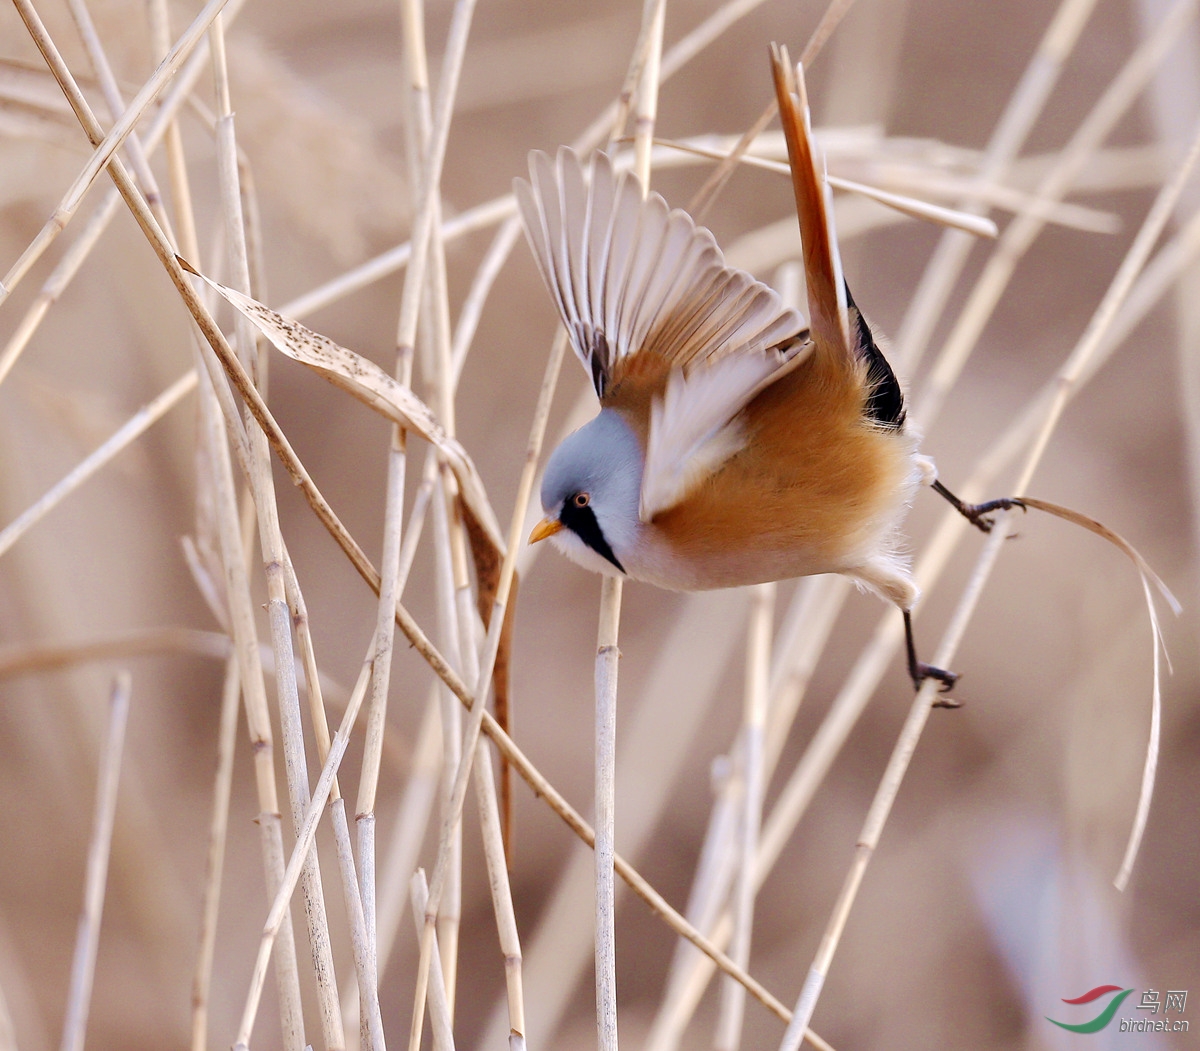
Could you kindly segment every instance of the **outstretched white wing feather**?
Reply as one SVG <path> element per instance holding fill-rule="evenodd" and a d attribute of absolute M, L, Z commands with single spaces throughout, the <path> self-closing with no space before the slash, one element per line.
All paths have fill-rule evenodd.
<path fill-rule="evenodd" d="M 798 335 L 807 325 L 798 312 L 785 308 L 776 293 L 743 272 L 727 267 L 712 235 L 680 210 L 671 211 L 661 196 L 653 193 L 643 196 L 640 182 L 631 174 L 616 175 L 606 154 L 595 154 L 588 179 L 576 154 L 563 147 L 554 160 L 540 151 L 530 154 L 530 182 L 515 180 L 514 187 L 529 243 L 579 357 L 591 375 L 599 396 L 604 397 L 616 361 L 645 351 L 661 355 L 667 362 L 690 369 L 735 354 L 766 356 L 755 370 L 784 363 L 786 357 L 766 352 Z"/>

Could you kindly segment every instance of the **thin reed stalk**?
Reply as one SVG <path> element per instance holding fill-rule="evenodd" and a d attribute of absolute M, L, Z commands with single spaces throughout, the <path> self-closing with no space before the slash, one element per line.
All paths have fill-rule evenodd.
<path fill-rule="evenodd" d="M 197 372 L 191 369 L 134 415 L 107 440 L 5 527 L 0 533 L 0 558 L 4 555 L 19 539 L 59 504 L 137 440 L 152 426 L 196 388 Z"/>
<path fill-rule="evenodd" d="M 61 1042 L 59 1051 L 83 1051 L 95 972 L 118 793 L 118 786 L 132 691 L 132 679 L 127 671 L 116 676 L 111 690 L 107 731 L 100 755 L 92 831 L 88 853 L 84 901 L 79 923 Z"/>
<path fill-rule="evenodd" d="M 776 586 L 770 583 L 755 586 L 748 625 L 743 717 L 740 762 L 741 802 L 736 885 L 733 900 L 735 922 L 731 956 L 743 969 L 749 966 L 755 898 L 757 891 L 755 864 L 765 785 L 764 747 L 771 654 L 770 645 Z M 714 1043 L 718 1051 L 734 1051 L 740 1044 L 746 990 L 727 976 L 722 985 L 721 1006 Z"/>
<path fill-rule="evenodd" d="M 114 164 L 114 155 L 146 111 L 182 66 L 208 29 L 227 4 L 240 6 L 240 0 L 210 0 L 176 43 L 150 79 L 137 94 L 107 135 L 101 134 L 96 137 L 94 153 L 41 231 L 0 282 L 0 304 L 4 301 L 37 260 L 70 222 L 95 178 L 106 166 Z"/>
<path fill-rule="evenodd" d="M 208 1046 L 210 995 L 227 835 L 241 685 L 237 661 L 231 657 L 227 660 L 219 721 L 217 751 L 217 767 L 214 779 L 213 799 L 205 873 L 203 909 L 198 948 L 192 986 L 191 1051 L 204 1051 Z"/>
<path fill-rule="evenodd" d="M 291 612 L 287 599 L 284 567 L 286 562 L 267 441 L 247 410 L 245 420 L 250 454 L 251 490 L 254 500 L 268 596 L 268 616 L 276 668 L 277 700 L 293 826 L 299 827 L 309 801 L 308 774 L 293 646 Z M 219 181 L 231 283 L 237 290 L 250 294 L 250 269 L 237 158 L 236 136 L 225 54 L 223 20 L 217 15 L 209 32 L 214 73 L 217 119 L 216 137 Z M 323 886 L 315 847 L 307 853 L 301 876 L 303 906 L 316 983 L 323 1042 L 332 1049 L 345 1047 Z M 244 366 L 252 376 L 259 372 L 255 338 L 250 324 L 240 316 L 236 320 L 237 350 Z"/>

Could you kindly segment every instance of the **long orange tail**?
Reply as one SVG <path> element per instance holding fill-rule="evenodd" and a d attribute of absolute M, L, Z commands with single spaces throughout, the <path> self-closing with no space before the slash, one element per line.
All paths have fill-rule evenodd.
<path fill-rule="evenodd" d="M 843 368 L 853 363 L 846 295 L 823 162 L 814 149 L 802 68 L 791 66 L 786 47 L 771 44 L 772 68 L 783 130 L 786 138 L 802 242 L 811 331 L 817 354 L 831 356 Z"/>

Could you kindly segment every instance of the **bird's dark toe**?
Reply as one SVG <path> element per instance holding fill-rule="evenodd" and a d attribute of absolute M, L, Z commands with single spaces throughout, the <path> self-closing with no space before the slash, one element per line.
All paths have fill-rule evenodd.
<path fill-rule="evenodd" d="M 961 510 L 964 515 L 972 524 L 985 533 L 990 533 L 995 523 L 994 513 L 998 511 L 1007 510 L 1017 507 L 1025 512 L 1026 508 L 1024 502 L 1016 498 L 1000 498 L 978 504 L 970 505 L 964 505 Z"/>
<path fill-rule="evenodd" d="M 941 683 L 939 690 L 940 698 L 934 703 L 934 707 L 949 708 L 961 707 L 961 702 L 945 696 L 953 688 L 959 677 L 957 673 L 922 662 L 918 662 L 916 666 L 916 673 L 914 677 L 914 688 L 919 691 L 924 681 L 930 678 L 935 679 Z"/>

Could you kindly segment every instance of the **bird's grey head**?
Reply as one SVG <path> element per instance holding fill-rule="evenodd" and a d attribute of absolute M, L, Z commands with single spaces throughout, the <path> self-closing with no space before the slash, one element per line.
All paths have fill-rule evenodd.
<path fill-rule="evenodd" d="M 572 560 L 593 571 L 609 574 L 626 571 L 625 559 L 632 553 L 640 523 L 638 514 L 643 454 L 636 435 L 616 412 L 604 408 L 597 417 L 564 440 L 549 457 L 541 489 L 541 502 L 548 521 L 561 527 L 552 534 L 557 547 Z"/>

